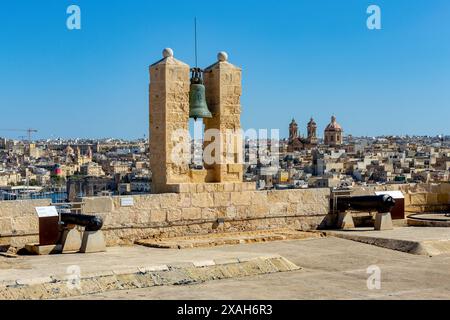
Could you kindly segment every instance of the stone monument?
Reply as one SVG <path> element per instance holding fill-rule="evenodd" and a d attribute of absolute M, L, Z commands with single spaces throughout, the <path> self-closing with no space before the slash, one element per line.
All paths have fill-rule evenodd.
<path fill-rule="evenodd" d="M 216 184 L 243 183 L 243 150 L 240 120 L 241 107 L 240 102 L 241 90 L 241 69 L 228 62 L 228 55 L 224 52 L 220 52 L 217 57 L 217 62 L 206 68 L 203 73 L 207 102 L 213 118 L 203 118 L 205 129 L 203 151 L 212 150 L 214 161 L 204 161 L 202 169 L 190 168 L 189 163 L 190 138 L 189 133 L 189 110 L 190 68 L 188 64 L 174 58 L 174 52 L 168 48 L 163 50 L 163 59 L 150 66 L 149 110 L 150 120 L 150 149 L 150 165 L 152 173 L 152 193 L 181 192 L 192 192 L 196 190 L 195 184 Z M 217 190 L 222 189 L 217 185 Z"/>

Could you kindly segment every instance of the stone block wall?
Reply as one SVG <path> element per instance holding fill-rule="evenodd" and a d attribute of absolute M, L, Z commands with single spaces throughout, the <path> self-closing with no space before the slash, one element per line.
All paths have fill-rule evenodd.
<path fill-rule="evenodd" d="M 108 245 L 132 244 L 135 240 L 153 237 L 165 237 L 228 231 L 260 230 L 273 228 L 288 227 L 304 230 L 316 229 L 323 221 L 329 210 L 329 189 L 280 190 L 260 191 L 249 190 L 251 184 L 239 183 L 227 184 L 203 184 L 203 188 L 195 192 L 155 194 L 132 196 L 134 205 L 129 207 L 121 205 L 121 197 L 100 197 L 84 198 L 84 214 L 98 214 L 104 218 L 104 224 L 103 228 Z M 15 220 L 24 222 L 23 231 L 30 236 L 0 237 L 0 243 L 21 247 L 26 243 L 37 241 L 38 228 L 36 215 L 34 211 L 35 206 L 49 205 L 44 201 L 30 201 L 25 204 L 14 202 L 0 202 L 0 221 L 6 218 L 6 212 Z M 11 226 L 6 221 L 0 224 L 0 234 L 11 233 Z M 5 212 L 6 206 L 10 209 Z M 215 185 L 218 189 L 214 190 Z"/>
<path fill-rule="evenodd" d="M 255 191 L 252 184 L 244 183 L 228 183 L 224 184 L 198 184 L 174 185 L 174 193 L 155 194 L 132 196 L 134 205 L 130 207 L 121 206 L 121 197 L 100 197 L 84 198 L 84 212 L 88 214 L 100 214 L 104 219 L 104 230 L 108 245 L 129 244 L 136 240 L 150 237 L 175 236 L 226 231 L 254 230 L 285 227 L 290 227 L 303 230 L 315 229 L 327 224 L 326 217 L 329 210 L 330 189 L 308 189 Z M 20 247 L 27 243 L 38 241 L 38 221 L 34 207 L 50 205 L 48 200 L 26 200 L 24 201 L 0 201 L 0 247 L 9 245 Z M 412 184 L 369 187 L 359 191 L 368 194 L 375 191 L 390 190 L 401 190 L 405 196 L 406 213 L 450 210 L 450 183 L 442 184 Z"/>
<path fill-rule="evenodd" d="M 24 200 L 22 201 L 0 201 L 0 247 L 10 245 L 19 247 L 24 245 L 26 243 L 38 242 L 38 219 L 35 211 L 35 207 L 50 205 L 50 200 Z"/>
<path fill-rule="evenodd" d="M 437 184 L 408 184 L 388 185 L 369 187 L 362 188 L 356 192 L 368 194 L 377 191 L 391 191 L 395 190 L 402 191 L 405 198 L 405 210 L 406 214 L 414 213 L 433 212 L 446 211 L 450 209 L 450 183 L 441 183 Z"/>

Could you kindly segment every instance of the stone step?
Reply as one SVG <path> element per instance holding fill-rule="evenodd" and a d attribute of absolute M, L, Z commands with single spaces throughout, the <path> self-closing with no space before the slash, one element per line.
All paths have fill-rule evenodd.
<path fill-rule="evenodd" d="M 319 232 L 306 232 L 289 229 L 275 229 L 273 230 L 266 230 L 242 232 L 236 232 L 218 233 L 203 235 L 197 235 L 178 237 L 165 238 L 145 239 L 134 242 L 139 245 L 156 248 L 175 249 L 183 249 L 201 247 L 210 247 L 228 245 L 232 245 L 273 241 L 292 240 L 297 240 L 323 237 L 323 234 Z"/>
<path fill-rule="evenodd" d="M 272 273 L 299 270 L 298 266 L 283 257 L 275 255 L 276 256 L 229 258 L 201 261 L 196 261 L 188 263 L 149 266 L 127 269 L 110 270 L 84 275 L 78 278 L 73 276 L 50 276 L 41 278 L 19 279 L 5 283 L 0 283 L 0 299 L 12 300 L 23 299 L 53 299 L 73 297 L 119 290 L 126 290 L 166 285 L 188 285 L 213 280 L 244 277 Z"/>

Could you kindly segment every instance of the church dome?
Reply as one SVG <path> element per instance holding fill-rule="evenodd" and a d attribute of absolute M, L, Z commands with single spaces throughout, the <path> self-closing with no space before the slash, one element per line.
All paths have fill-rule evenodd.
<path fill-rule="evenodd" d="M 326 128 L 325 131 L 336 131 L 340 132 L 343 131 L 342 127 L 336 122 L 336 117 L 332 115 L 331 122 Z"/>

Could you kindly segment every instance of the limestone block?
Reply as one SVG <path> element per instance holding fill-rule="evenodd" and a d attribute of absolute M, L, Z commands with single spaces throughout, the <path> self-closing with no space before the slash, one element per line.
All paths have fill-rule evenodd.
<path fill-rule="evenodd" d="M 179 199 L 179 195 L 177 194 L 171 193 L 173 194 L 168 193 L 166 194 L 160 194 L 161 208 L 164 209 L 169 208 L 173 208 L 177 206 L 178 204 Z"/>
<path fill-rule="evenodd" d="M 237 217 L 237 211 L 235 206 L 227 206 L 225 210 L 225 216 L 228 218 L 232 219 Z"/>
<path fill-rule="evenodd" d="M 234 188 L 232 189 L 236 192 L 242 192 L 243 190 L 243 184 L 241 183 L 233 183 Z"/>
<path fill-rule="evenodd" d="M 149 223 L 150 219 L 150 210 L 146 211 L 142 210 L 140 210 L 131 214 L 130 215 L 130 220 L 134 223 L 140 225 L 146 224 Z"/>
<path fill-rule="evenodd" d="M 411 195 L 405 192 L 403 192 L 404 197 L 405 207 L 407 207 L 411 205 Z"/>
<path fill-rule="evenodd" d="M 167 213 L 165 209 L 152 209 L 150 213 L 150 221 L 154 223 L 166 222 L 167 217 Z"/>
<path fill-rule="evenodd" d="M 203 208 L 212 207 L 214 204 L 214 202 L 212 194 L 208 193 L 193 193 L 191 198 L 192 204 L 194 207 L 198 207 Z"/>
<path fill-rule="evenodd" d="M 132 196 L 134 201 L 134 208 L 137 210 L 145 210 L 156 209 L 161 208 L 161 196 L 157 194 L 151 194 L 149 195 L 138 195 Z M 120 205 L 120 201 L 119 201 L 115 207 L 117 207 Z"/>
<path fill-rule="evenodd" d="M 189 193 L 190 191 L 190 185 L 187 183 L 181 183 L 179 184 L 169 184 L 167 185 L 170 192 L 175 193 Z"/>
<path fill-rule="evenodd" d="M 227 172 L 230 173 L 241 173 L 243 170 L 243 165 L 241 164 L 227 164 Z"/>
<path fill-rule="evenodd" d="M 263 217 L 269 215 L 269 208 L 268 204 L 264 202 L 259 202 L 261 203 L 253 204 L 249 207 L 249 217 Z"/>
<path fill-rule="evenodd" d="M 5 234 L 10 234 L 12 231 L 12 218 L 0 218 L 0 235 Z"/>
<path fill-rule="evenodd" d="M 191 195 L 188 193 L 182 193 L 178 195 L 178 200 L 177 207 L 186 208 L 191 207 Z"/>
<path fill-rule="evenodd" d="M 63 231 L 61 243 L 62 245 L 62 251 L 63 253 L 72 252 L 77 252 L 80 250 L 82 243 L 82 235 L 80 231 L 76 228 L 65 230 Z"/>
<path fill-rule="evenodd" d="M 29 216 L 17 217 L 13 219 L 12 220 L 12 230 L 10 230 L 10 233 L 13 229 L 14 230 L 20 233 L 24 233 L 22 232 L 29 233 L 36 232 L 38 229 L 38 218 L 35 214 L 35 216 Z"/>
<path fill-rule="evenodd" d="M 185 220 L 194 220 L 201 219 L 202 217 L 202 209 L 200 208 L 191 207 L 189 208 L 182 208 L 182 219 Z"/>
<path fill-rule="evenodd" d="M 97 230 L 99 231 L 84 231 L 83 234 L 82 242 L 80 250 L 80 252 L 85 253 L 103 252 L 106 251 L 106 244 L 103 233 L 101 230 Z"/>
<path fill-rule="evenodd" d="M 269 190 L 268 192 L 267 190 L 268 202 L 271 203 L 271 204 L 279 202 L 286 203 L 290 200 L 289 199 L 290 190 Z"/>
<path fill-rule="evenodd" d="M 285 215 L 287 214 L 288 204 L 289 203 L 283 203 L 278 202 L 274 203 L 271 203 L 269 207 L 269 214 L 272 216 Z"/>
<path fill-rule="evenodd" d="M 307 203 L 299 202 L 301 203 L 294 204 L 295 206 L 295 214 L 298 215 L 311 215 L 314 211 L 314 205 L 312 205 Z M 293 207 L 292 209 L 294 210 L 294 206 Z"/>
<path fill-rule="evenodd" d="M 194 183 L 203 183 L 206 181 L 207 171 L 208 170 L 190 170 L 189 174 L 191 179 L 191 182 Z"/>
<path fill-rule="evenodd" d="M 234 184 L 232 183 L 223 183 L 224 189 L 223 191 L 228 192 L 234 191 Z"/>
<path fill-rule="evenodd" d="M 225 188 L 223 183 L 213 183 L 214 187 L 214 192 L 225 192 Z"/>
<path fill-rule="evenodd" d="M 30 216 L 34 216 L 36 215 L 35 211 L 35 207 L 44 206 L 48 206 L 51 202 L 48 200 L 18 200 L 16 201 L 0 201 L 0 218 L 19 217 Z"/>
<path fill-rule="evenodd" d="M 167 221 L 172 222 L 177 221 L 181 221 L 183 216 L 182 213 L 182 209 L 172 208 L 167 210 Z"/>
<path fill-rule="evenodd" d="M 438 199 L 438 194 L 436 193 L 427 193 L 426 196 L 426 203 L 429 205 L 434 205 L 439 204 Z"/>
<path fill-rule="evenodd" d="M 114 225 L 121 225 L 119 226 L 129 225 L 132 223 L 134 215 L 130 210 L 129 208 L 124 208 L 119 212 L 115 212 L 115 213 L 111 215 L 111 223 Z"/>
<path fill-rule="evenodd" d="M 251 199 L 251 203 L 252 205 L 259 204 L 267 204 L 268 200 L 267 191 L 254 191 L 252 192 L 248 192 Z"/>
<path fill-rule="evenodd" d="M 202 208 L 201 214 L 201 218 L 205 220 L 213 220 L 218 218 L 218 211 L 214 208 Z"/>
<path fill-rule="evenodd" d="M 393 226 L 390 212 L 386 212 L 388 213 L 378 213 L 376 214 L 375 223 L 375 230 L 392 230 L 393 228 Z"/>
<path fill-rule="evenodd" d="M 197 185 L 195 184 L 188 184 L 189 186 L 189 193 L 196 193 L 197 191 Z"/>
<path fill-rule="evenodd" d="M 249 206 L 238 205 L 234 207 L 236 208 L 236 214 L 237 218 L 239 218 L 244 219 L 249 217 L 250 215 L 251 217 L 251 212 Z"/>
<path fill-rule="evenodd" d="M 323 216 L 327 215 L 330 211 L 330 206 L 328 201 L 324 203 L 320 203 L 312 204 L 310 205 L 312 209 L 310 212 L 311 212 L 311 215 L 323 215 Z"/>
<path fill-rule="evenodd" d="M 213 192 L 214 202 L 214 206 L 218 206 L 216 207 L 223 206 L 229 206 L 231 203 L 231 193 L 229 192 L 215 192 L 214 194 Z"/>
<path fill-rule="evenodd" d="M 291 205 L 292 204 L 298 203 L 302 201 L 302 194 L 298 192 L 294 192 L 297 190 L 288 190 L 288 201 Z"/>
<path fill-rule="evenodd" d="M 298 215 L 298 210 L 297 212 L 298 204 L 296 203 L 288 203 L 287 206 L 287 214 L 290 215 Z"/>
<path fill-rule="evenodd" d="M 212 193 L 217 191 L 217 189 L 216 184 L 212 183 L 205 183 L 203 187 L 204 192 Z"/>
<path fill-rule="evenodd" d="M 232 192 L 231 195 L 231 204 L 234 205 L 250 205 L 251 201 L 250 195 L 252 195 L 248 192 Z"/>
<path fill-rule="evenodd" d="M 113 203 L 113 199 L 110 197 L 94 197 L 90 198 L 85 198 L 83 199 L 84 203 L 83 210 L 84 213 L 93 213 L 91 214 L 106 212 L 112 212 L 114 209 Z M 116 201 L 120 202 L 120 199 L 116 198 Z"/>
<path fill-rule="evenodd" d="M 448 193 L 442 193 L 437 195 L 438 199 L 438 203 L 441 204 L 450 204 L 450 194 Z"/>
<path fill-rule="evenodd" d="M 418 205 L 425 205 L 427 204 L 426 193 L 412 193 L 414 194 L 410 194 L 411 200 L 411 205 L 415 206 Z"/>
<path fill-rule="evenodd" d="M 440 191 L 438 192 L 450 194 L 450 183 L 443 183 L 441 184 L 440 185 Z"/>
<path fill-rule="evenodd" d="M 256 191 L 256 183 L 254 182 L 245 182 L 243 183 L 242 184 L 242 190 L 245 191 Z"/>
<path fill-rule="evenodd" d="M 37 235 L 32 236 L 9 237 L 0 237 L 0 245 L 9 245 L 15 247 L 21 248 L 25 246 L 28 243 L 38 243 L 39 241 L 39 236 Z"/>
<path fill-rule="evenodd" d="M 320 199 L 319 192 L 321 191 L 313 192 L 317 190 L 310 189 L 312 190 L 304 190 L 304 192 L 300 193 L 299 194 L 301 198 L 301 203 L 315 203 L 319 201 Z"/>

